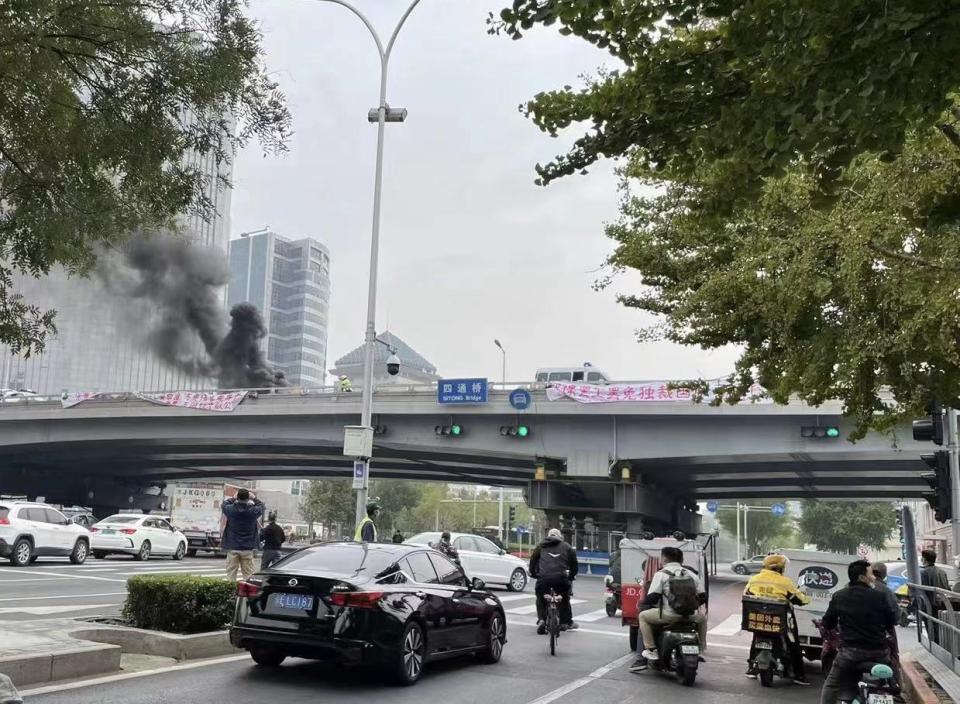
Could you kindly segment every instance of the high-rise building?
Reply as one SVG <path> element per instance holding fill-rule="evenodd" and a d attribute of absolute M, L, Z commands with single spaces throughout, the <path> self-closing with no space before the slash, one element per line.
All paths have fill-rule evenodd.
<path fill-rule="evenodd" d="M 162 362 L 144 343 L 150 330 L 149 320 L 133 320 L 124 302 L 111 295 L 95 277 L 88 279 L 68 276 L 64 270 L 56 269 L 40 279 L 19 275 L 14 277 L 13 290 L 43 310 L 56 310 L 57 334 L 48 338 L 44 352 L 27 358 L 13 354 L 4 346 L 0 346 L 0 388 L 27 388 L 43 394 L 57 394 L 63 391 L 146 391 L 212 388 L 216 380 L 191 375 L 171 368 Z M 208 220 L 196 214 L 180 218 L 182 234 L 200 246 L 218 248 L 226 259 L 232 189 L 223 186 L 222 179 L 231 177 L 232 162 L 217 163 L 213 156 L 190 153 L 185 160 L 187 164 L 197 167 L 205 177 L 205 194 L 213 205 L 214 214 Z M 197 349 L 203 349 L 197 338 Z"/>
<path fill-rule="evenodd" d="M 437 381 L 440 377 L 435 366 L 400 338 L 389 331 L 376 335 L 381 344 L 376 344 L 374 353 L 373 386 L 398 383 L 415 384 L 429 384 Z M 364 370 L 365 345 L 361 345 L 335 361 L 335 367 L 329 371 L 337 377 L 346 376 L 356 386 L 362 383 Z M 390 375 L 386 368 L 387 359 L 394 353 L 400 360 L 400 369 L 398 375 Z"/>
<path fill-rule="evenodd" d="M 230 280 L 227 297 L 228 307 L 245 302 L 253 303 L 263 314 L 268 333 L 266 352 L 268 363 L 275 369 L 282 370 L 291 386 L 313 387 L 324 386 L 326 358 L 330 288 L 330 264 L 329 251 L 322 243 L 309 237 L 295 240 L 287 239 L 267 228 L 260 231 L 245 233 L 230 242 Z"/>

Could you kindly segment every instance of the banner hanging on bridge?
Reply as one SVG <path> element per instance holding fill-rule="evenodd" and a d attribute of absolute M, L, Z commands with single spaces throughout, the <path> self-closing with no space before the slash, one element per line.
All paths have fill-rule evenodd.
<path fill-rule="evenodd" d="M 95 399 L 103 395 L 103 394 L 96 392 L 85 392 L 81 393 L 72 393 L 61 395 L 61 403 L 63 408 L 70 408 L 86 401 Z"/>
<path fill-rule="evenodd" d="M 142 399 L 158 405 L 170 406 L 222 412 L 232 412 L 246 396 L 246 391 L 218 392 L 182 392 L 150 393 L 141 392 L 136 395 Z"/>
<path fill-rule="evenodd" d="M 546 389 L 547 398 L 551 401 L 569 398 L 581 403 L 642 402 L 663 402 L 694 401 L 694 392 L 684 388 L 670 388 L 670 381 L 652 381 L 633 383 L 616 383 L 605 385 L 578 383 L 562 383 L 552 382 Z M 754 385 L 749 391 L 744 402 L 772 403 L 770 399 L 764 397 L 764 389 L 758 385 Z M 720 379 L 709 382 L 709 390 L 702 396 L 702 402 L 709 403 L 714 397 L 713 390 L 725 382 Z"/>

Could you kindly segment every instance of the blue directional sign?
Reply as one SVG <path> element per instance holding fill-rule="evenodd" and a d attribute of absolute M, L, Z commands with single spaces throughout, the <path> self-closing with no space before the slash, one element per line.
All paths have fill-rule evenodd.
<path fill-rule="evenodd" d="M 438 382 L 437 391 L 437 399 L 439 404 L 475 404 L 486 403 L 488 399 L 488 383 L 486 378 L 469 378 L 467 379 L 442 379 Z"/>
<path fill-rule="evenodd" d="M 718 509 L 718 501 L 707 501 L 707 510 L 712 513 L 716 513 Z"/>
<path fill-rule="evenodd" d="M 518 535 L 521 535 L 525 533 L 526 529 L 522 526 L 517 525 L 514 529 Z"/>
<path fill-rule="evenodd" d="M 509 394 L 509 399 L 511 406 L 518 410 L 525 410 L 531 405 L 532 399 L 531 395 L 526 389 L 515 389 Z"/>
<path fill-rule="evenodd" d="M 771 506 L 771 513 L 775 516 L 783 516 L 786 512 L 786 508 L 785 504 L 781 503 L 776 503 Z"/>

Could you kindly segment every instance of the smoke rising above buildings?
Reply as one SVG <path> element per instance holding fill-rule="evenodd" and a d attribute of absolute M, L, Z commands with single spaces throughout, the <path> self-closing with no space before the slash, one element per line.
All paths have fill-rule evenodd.
<path fill-rule="evenodd" d="M 170 234 L 139 234 L 119 253 L 101 258 L 98 275 L 110 293 L 118 297 L 137 300 L 146 304 L 146 316 L 127 321 L 127 325 L 141 325 L 147 328 L 144 342 L 166 365 L 190 375 L 217 378 L 219 388 L 260 388 L 286 385 L 283 373 L 270 368 L 260 348 L 261 342 L 267 333 L 263 319 L 256 307 L 248 303 L 239 304 L 230 311 L 229 320 L 223 305 L 222 291 L 230 279 L 224 253 L 214 249 L 192 245 L 187 239 Z"/>

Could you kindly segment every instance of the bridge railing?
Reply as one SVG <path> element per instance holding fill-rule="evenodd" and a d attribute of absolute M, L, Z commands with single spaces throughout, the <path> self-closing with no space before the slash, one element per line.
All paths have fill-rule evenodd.
<path fill-rule="evenodd" d="M 908 588 L 913 596 L 916 609 L 916 621 L 918 641 L 933 655 L 956 673 L 960 675 L 960 594 L 949 590 L 909 583 Z"/>

